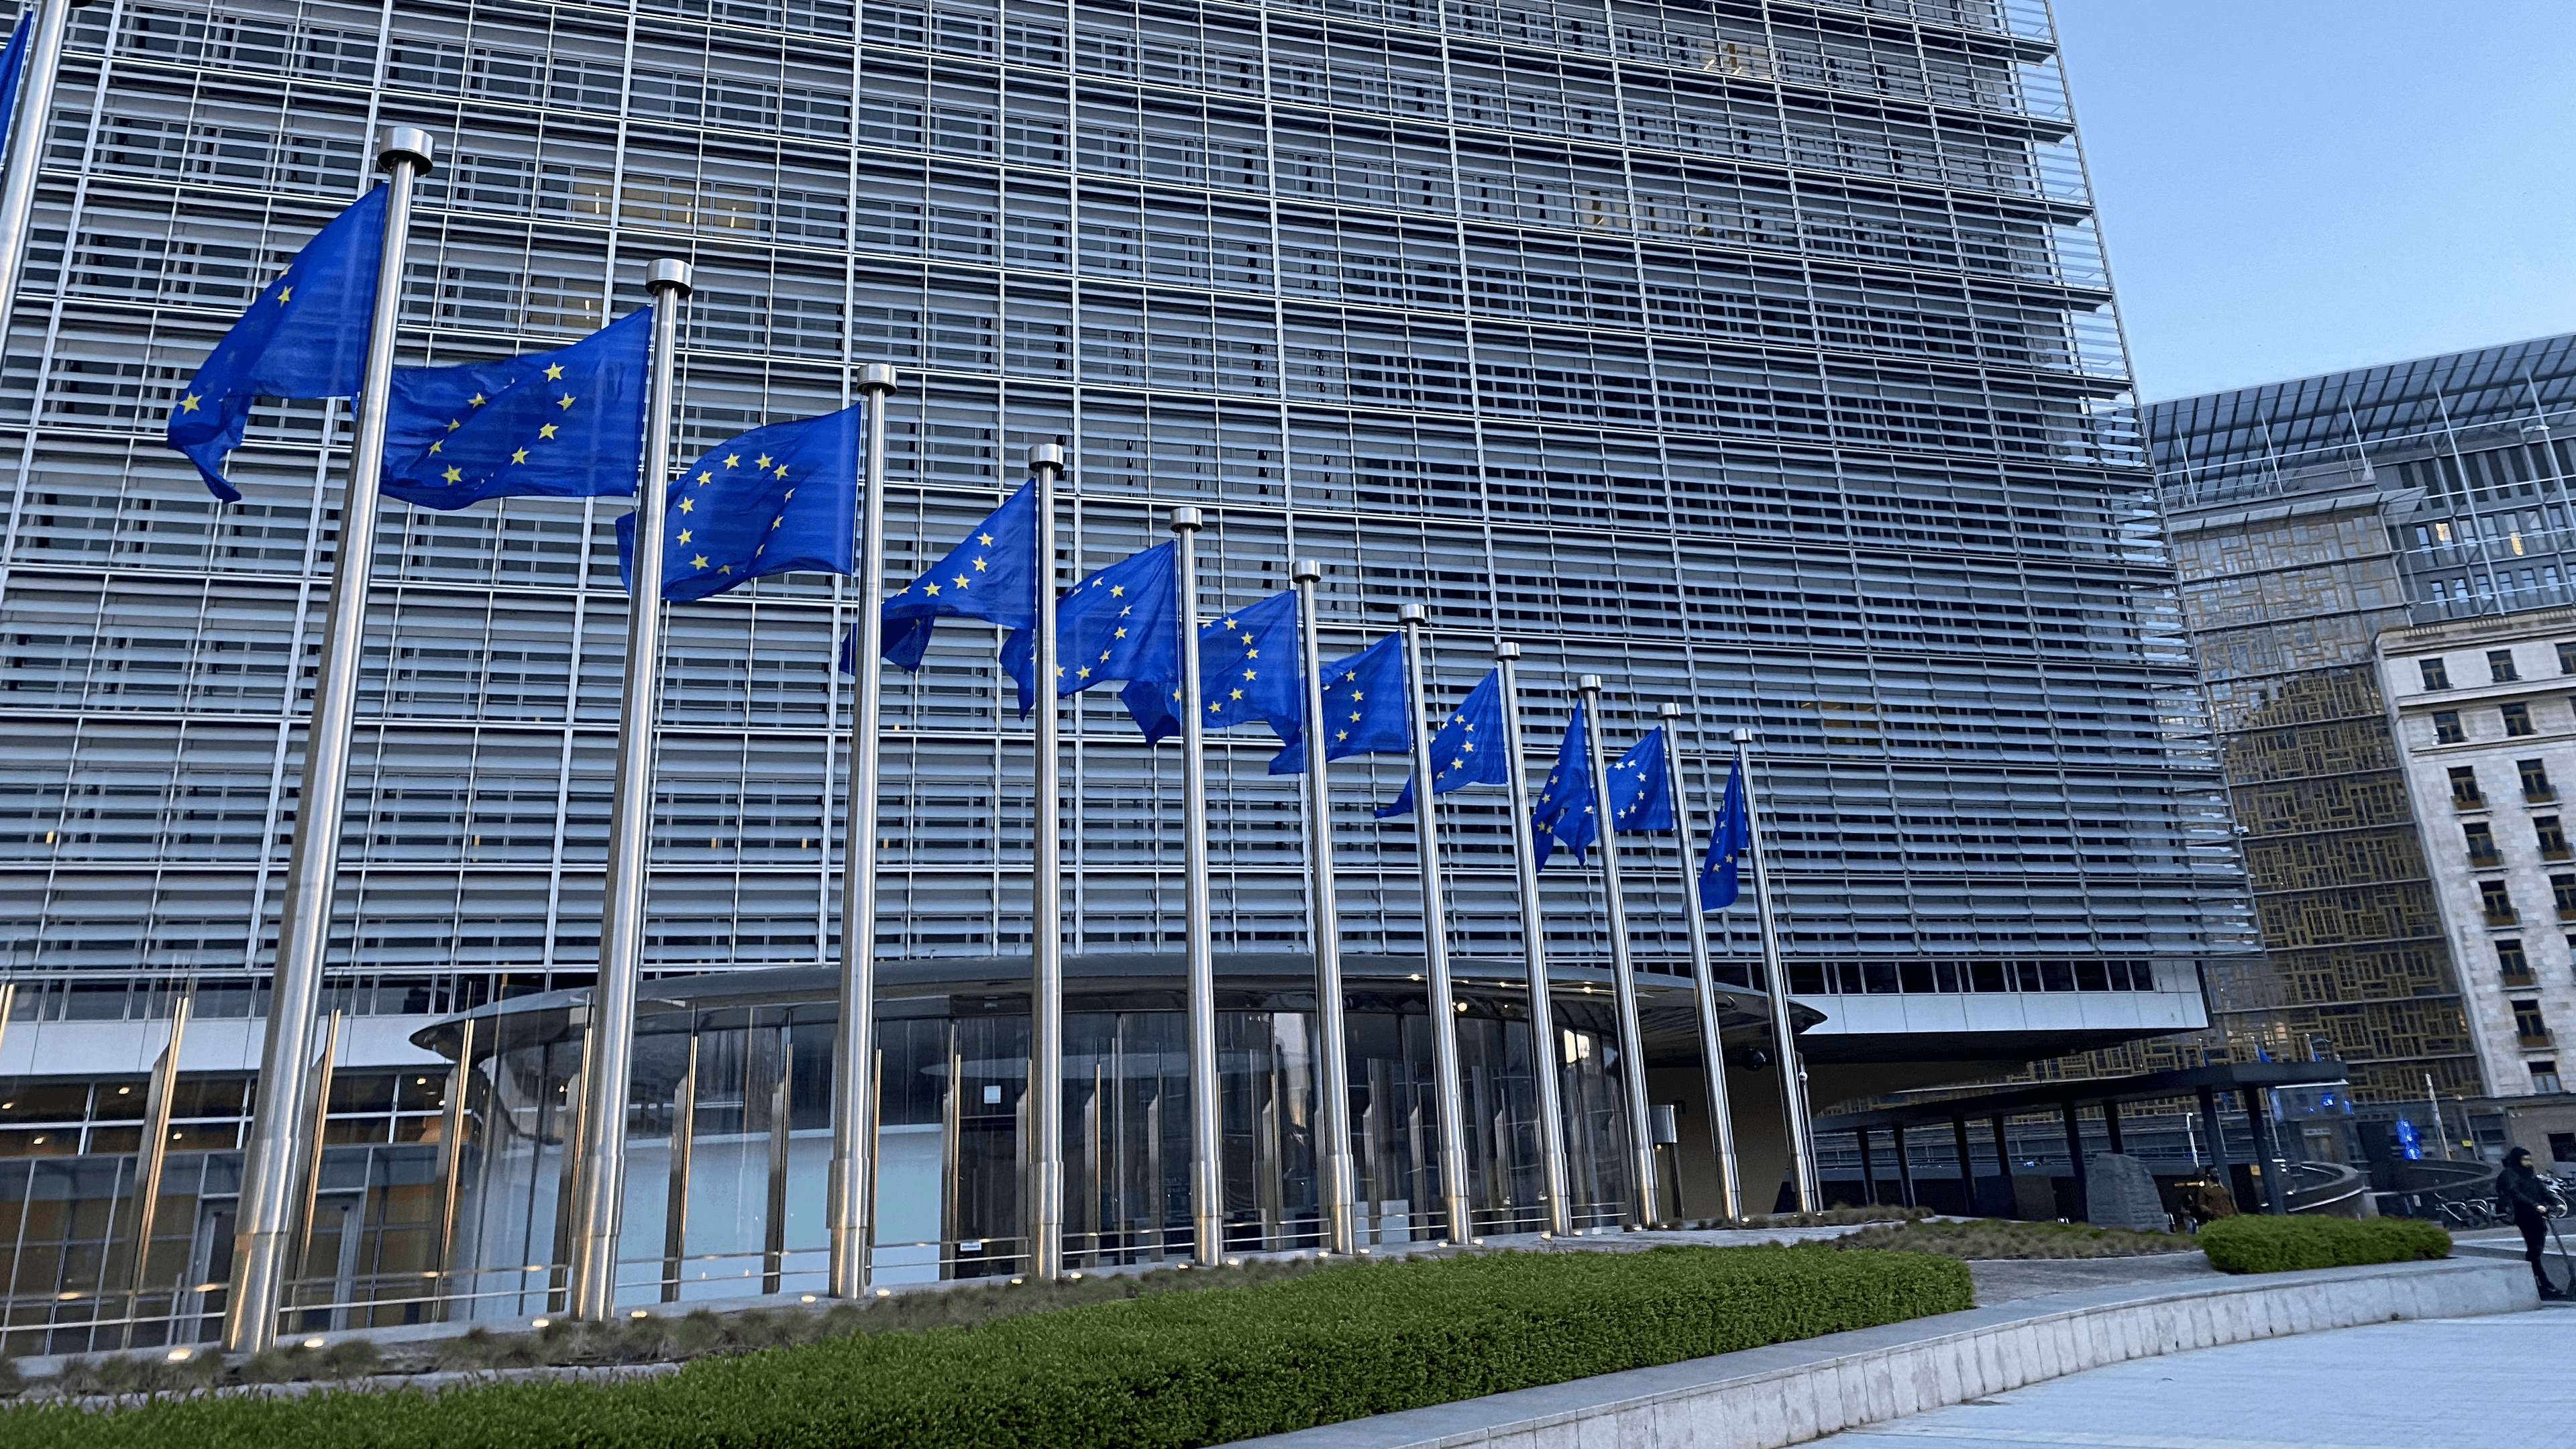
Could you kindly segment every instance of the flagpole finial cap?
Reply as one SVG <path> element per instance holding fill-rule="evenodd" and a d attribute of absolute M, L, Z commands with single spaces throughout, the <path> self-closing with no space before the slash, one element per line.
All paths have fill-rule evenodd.
<path fill-rule="evenodd" d="M 1495 652 L 1497 660 L 1516 661 L 1521 658 L 1522 652 L 1520 647 L 1516 642 L 1504 641 L 1497 644 Z"/>
<path fill-rule="evenodd" d="M 674 292 L 685 298 L 692 290 L 693 269 L 689 263 L 674 258 L 660 258 L 647 265 L 646 290 L 657 297 L 667 292 Z"/>
<path fill-rule="evenodd" d="M 879 396 L 893 392 L 897 386 L 896 370 L 891 364 L 871 363 L 860 367 L 857 385 L 862 393 L 871 396 Z"/>
<path fill-rule="evenodd" d="M 1416 603 L 1407 603 L 1399 606 L 1397 613 L 1399 623 L 1404 625 L 1425 624 L 1428 618 L 1428 611 L 1424 605 Z"/>
<path fill-rule="evenodd" d="M 1041 443 L 1032 446 L 1028 451 L 1027 460 L 1029 469 L 1033 472 L 1044 470 L 1064 471 L 1066 463 L 1065 450 L 1059 445 L 1051 443 Z"/>
<path fill-rule="evenodd" d="M 1323 576 L 1323 569 L 1318 561 L 1311 559 L 1296 560 L 1292 567 L 1292 580 L 1299 583 L 1320 582 Z"/>
<path fill-rule="evenodd" d="M 1729 737 L 1731 742 L 1738 745 L 1747 745 L 1751 743 L 1753 738 L 1753 732 L 1748 728 L 1739 727 L 1731 731 Z"/>
<path fill-rule="evenodd" d="M 1597 674 L 1585 674 L 1578 677 L 1577 682 L 1578 691 L 1588 695 L 1597 694 L 1603 689 L 1603 677 Z"/>
<path fill-rule="evenodd" d="M 415 178 L 429 174 L 434 168 L 436 145 L 429 131 L 418 127 L 397 125 L 386 128 L 378 152 L 378 165 L 389 173 L 398 162 L 408 161 L 412 165 Z"/>
<path fill-rule="evenodd" d="M 1682 712 L 1681 707 L 1678 703 L 1667 701 L 1658 705 L 1657 712 L 1659 719 L 1671 720 L 1679 718 Z"/>
<path fill-rule="evenodd" d="M 1173 533 L 1198 531 L 1203 525 L 1202 513 L 1197 507 L 1180 506 L 1170 509 L 1168 526 Z"/>

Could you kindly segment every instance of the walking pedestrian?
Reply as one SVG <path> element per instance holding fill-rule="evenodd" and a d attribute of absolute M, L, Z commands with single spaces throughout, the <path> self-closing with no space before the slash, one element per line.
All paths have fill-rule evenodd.
<path fill-rule="evenodd" d="M 2545 1266 L 2543 1256 L 2547 1210 L 2552 1204 L 2552 1194 L 2531 1163 L 2531 1152 L 2526 1148 L 2517 1146 L 2509 1151 L 2498 1174 L 2498 1194 L 2526 1243 L 2526 1257 L 2537 1281 L 2540 1297 L 2555 1300 L 2567 1296 L 2553 1284 Z"/>

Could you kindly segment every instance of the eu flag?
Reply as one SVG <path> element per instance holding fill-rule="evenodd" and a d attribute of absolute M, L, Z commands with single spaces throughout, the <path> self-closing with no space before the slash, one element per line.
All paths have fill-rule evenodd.
<path fill-rule="evenodd" d="M 1610 815 L 1616 829 L 1623 832 L 1671 830 L 1674 824 L 1673 803 L 1669 786 L 1663 728 L 1659 726 L 1626 751 L 1608 772 Z"/>
<path fill-rule="evenodd" d="M 30 38 L 36 7 L 30 4 L 23 11 L 4 49 L 0 49 L 0 151 L 5 151 L 7 140 L 14 131 L 13 118 L 22 87 Z M 31 117 L 31 123 L 42 124 Z"/>
<path fill-rule="evenodd" d="M 1557 845 L 1571 850 L 1578 865 L 1598 832 L 1583 706 L 1578 702 L 1571 716 L 1558 756 L 1532 814 L 1532 832 L 1538 869 L 1543 869 Z"/>
<path fill-rule="evenodd" d="M 1730 767 L 1721 807 L 1713 823 L 1698 887 L 1702 911 L 1714 911 L 1733 905 L 1739 897 L 1739 858 L 1751 843 L 1751 827 L 1740 770 Z"/>
<path fill-rule="evenodd" d="M 571 497 L 632 495 L 641 465 L 651 314 L 643 308 L 566 348 L 459 366 L 395 369 L 387 414 L 382 491 L 417 506 L 453 511 L 490 497 L 524 495 Z"/>
<path fill-rule="evenodd" d="M 753 577 L 793 571 L 851 572 L 863 403 L 817 417 L 764 426 L 739 434 L 698 459 L 667 486 L 662 597 L 672 601 L 696 600 L 729 590 Z M 622 577 L 630 582 L 635 513 L 618 519 Z"/>
<path fill-rule="evenodd" d="M 225 456 L 242 442 L 251 403 L 256 397 L 323 398 L 352 396 L 360 389 L 384 237 L 386 190 L 380 183 L 324 227 L 245 311 L 197 371 L 168 415 L 167 445 L 191 458 L 210 491 L 228 503 L 242 496 L 220 472 Z"/>
<path fill-rule="evenodd" d="M 1327 664 L 1322 671 L 1322 709 L 1326 727 L 1326 759 L 1332 760 L 1358 754 L 1408 752 L 1412 746 L 1411 719 L 1401 634 L 1388 634 L 1353 656 Z M 1306 754 L 1294 715 L 1290 717 L 1291 728 L 1281 732 L 1286 745 L 1269 763 L 1268 774 L 1298 774 L 1304 771 Z"/>
<path fill-rule="evenodd" d="M 1296 593 L 1284 590 L 1201 626 L 1199 636 L 1200 692 L 1204 729 L 1222 729 L 1263 722 L 1283 739 L 1294 739 L 1303 701 L 1297 666 L 1300 645 Z M 1181 693 L 1175 683 L 1138 681 L 1121 691 L 1121 697 L 1151 744 L 1182 729 L 1175 712 Z"/>
<path fill-rule="evenodd" d="M 1509 778 L 1509 752 L 1502 715 L 1500 670 L 1490 671 L 1434 735 L 1429 750 L 1433 772 L 1431 791 L 1434 796 L 1473 784 L 1504 784 Z M 1415 781 L 1409 778 L 1395 801 L 1375 812 L 1378 819 L 1409 813 L 1415 807 Z"/>
<path fill-rule="evenodd" d="M 1057 657 L 1053 671 L 1057 696 L 1077 693 L 1112 680 L 1147 681 L 1168 687 L 1179 675 L 1178 606 L 1174 546 L 1167 542 L 1114 563 L 1083 580 L 1056 601 Z M 1003 665 L 1018 685 L 1023 717 L 1034 706 L 1036 693 L 1034 626 L 1014 631 L 1004 642 Z"/>
<path fill-rule="evenodd" d="M 1032 628 L 1035 622 L 1038 594 L 1035 552 L 1035 485 L 1032 479 L 983 520 L 933 566 L 887 599 L 883 607 L 882 657 L 909 672 L 918 670 L 939 617 L 980 618 L 1013 630 Z M 844 672 L 855 673 L 855 629 L 844 647 Z"/>

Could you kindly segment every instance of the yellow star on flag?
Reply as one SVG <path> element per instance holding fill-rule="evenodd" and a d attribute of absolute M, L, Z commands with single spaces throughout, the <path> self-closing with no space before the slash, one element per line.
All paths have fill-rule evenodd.
<path fill-rule="evenodd" d="M 190 394 L 182 397 L 180 409 L 183 413 L 192 413 L 198 410 L 202 399 L 202 395 Z"/>
<path fill-rule="evenodd" d="M 442 475 L 444 480 L 449 483 L 456 483 L 461 481 L 461 471 L 453 465 L 444 470 Z"/>
<path fill-rule="evenodd" d="M 693 530 L 682 529 L 677 536 L 676 542 L 685 545 L 692 542 Z"/>
<path fill-rule="evenodd" d="M 525 464 L 528 455 L 526 449 L 516 449 L 511 455 L 511 461 L 515 464 Z"/>
<path fill-rule="evenodd" d="M 551 364 L 545 370 L 545 375 L 548 380 L 561 380 L 563 370 L 561 364 Z"/>
<path fill-rule="evenodd" d="M 700 554 L 693 557 L 692 562 L 695 567 L 702 570 L 709 566 L 710 561 L 705 555 Z"/>
<path fill-rule="evenodd" d="M 681 511 L 684 513 L 690 513 L 694 511 L 694 500 L 683 498 L 681 505 Z"/>
<path fill-rule="evenodd" d="M 573 394 L 567 393 L 561 396 L 559 400 L 559 406 L 568 410 L 576 400 Z"/>
<path fill-rule="evenodd" d="M 558 430 L 558 425 L 552 424 L 541 425 L 539 436 L 541 440 L 553 440 Z"/>
<path fill-rule="evenodd" d="M 277 300 L 283 305 L 291 301 L 292 287 L 288 286 L 280 289 Z"/>

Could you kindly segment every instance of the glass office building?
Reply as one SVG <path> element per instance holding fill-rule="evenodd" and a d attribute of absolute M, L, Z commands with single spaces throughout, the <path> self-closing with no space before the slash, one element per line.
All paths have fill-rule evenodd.
<path fill-rule="evenodd" d="M 2236 1055 L 2296 1060 L 2323 1052 L 2350 1062 L 2355 1096 L 2387 1105 L 2444 1096 L 2524 1095 L 2528 1080 L 2488 1081 L 2462 1005 L 2464 980 L 2495 991 L 2493 961 L 2460 962 L 2448 938 L 2374 645 L 2382 632 L 2566 606 L 2576 600 L 2576 450 L 2576 338 L 2560 336 L 2160 403 L 2145 410 L 2161 492 L 2170 515 L 2186 610 L 2245 844 L 2263 950 L 2213 972 L 2211 1009 Z"/>
<path fill-rule="evenodd" d="M 409 123 L 437 136 L 402 293 L 403 361 L 440 364 L 563 344 L 641 304 L 644 264 L 677 254 L 698 268 L 681 355 L 682 457 L 745 428 L 843 405 L 860 364 L 892 361 L 890 573 L 908 578 L 1014 486 L 1028 444 L 1069 444 L 1068 569 L 1090 569 L 1160 540 L 1169 505 L 1205 507 L 1200 607 L 1220 610 L 1285 586 L 1292 558 L 1322 559 L 1329 642 L 1356 647 L 1412 601 L 1432 610 L 1436 704 L 1460 698 L 1506 637 L 1523 641 L 1533 754 L 1550 753 L 1578 671 L 1607 675 L 1614 748 L 1677 700 L 1705 802 L 1727 729 L 1752 727 L 1819 1097 L 1955 1078 L 2201 1025 L 2199 972 L 2243 933 L 2240 892 L 2049 18 L 2031 1 L 1063 4 L 1016 0 L 116 4 L 76 13 L 0 401 L 14 429 L 1 526 L 1 961 L 18 991 L 0 1057 L 0 1240 L 18 1325 L 100 1321 L 99 1291 L 131 1274 L 135 1151 L 174 1002 L 192 1003 L 148 1279 L 207 1273 L 252 1081 L 348 419 L 339 403 L 266 403 L 231 468 L 248 497 L 219 508 L 159 437 L 165 408 L 243 303 L 368 178 L 374 130 Z M 454 1022 L 524 1002 L 576 1003 L 593 978 L 623 622 L 610 501 L 509 500 L 454 513 L 385 509 L 326 1006 L 345 1013 L 322 1178 L 362 1187 L 347 1222 L 438 1268 L 479 1119 L 451 1121 Z M 848 683 L 828 666 L 850 599 L 839 580 L 798 574 L 671 610 L 662 719 L 647 974 L 802 968 L 832 961 Z M 888 697 L 880 953 L 903 963 L 1009 958 L 1029 948 L 1028 733 L 999 703 L 991 631 L 956 624 Z M 1177 958 L 1182 906 L 1177 747 L 1149 750 L 1105 693 L 1068 724 L 1068 950 Z M 1297 798 L 1261 736 L 1210 737 L 1217 949 L 1248 956 L 1307 948 Z M 1404 770 L 1392 756 L 1336 766 L 1340 911 L 1347 950 L 1399 958 L 1422 949 L 1411 829 L 1370 820 Z M 1469 977 L 1518 968 L 1519 930 L 1499 791 L 1447 797 L 1451 938 Z M 1650 981 L 1683 966 L 1681 855 L 1671 838 L 1632 837 L 1629 910 Z M 1547 874 L 1550 947 L 1577 983 L 1608 957 L 1597 875 L 1560 866 Z M 1750 910 L 1713 916 L 1723 981 L 1754 984 Z M 820 1206 L 744 1190 L 723 1211 L 813 1224 Z"/>

